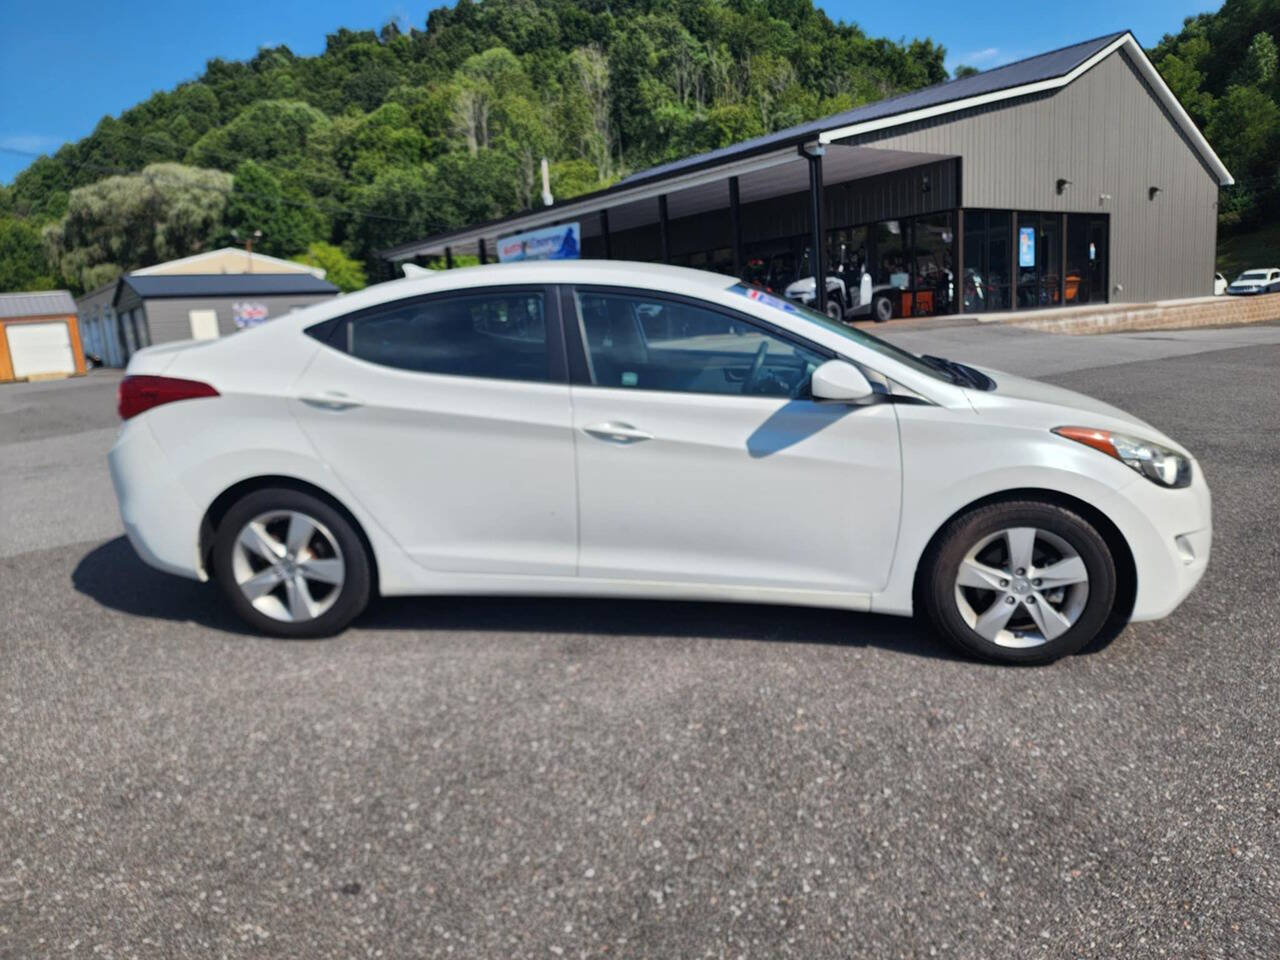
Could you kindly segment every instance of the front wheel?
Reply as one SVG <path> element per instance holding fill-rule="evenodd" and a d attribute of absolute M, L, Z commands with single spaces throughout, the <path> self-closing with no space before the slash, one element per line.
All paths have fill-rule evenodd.
<path fill-rule="evenodd" d="M 838 299 L 833 298 L 826 301 L 825 313 L 827 317 L 833 320 L 839 321 L 843 319 L 844 312 L 840 302 Z"/>
<path fill-rule="evenodd" d="M 893 308 L 892 301 L 886 296 L 880 295 L 873 298 L 871 311 L 874 322 L 879 323 L 883 323 L 888 321 L 892 318 L 893 312 Z"/>
<path fill-rule="evenodd" d="M 948 523 L 927 561 L 920 593 L 924 612 L 938 631 L 961 651 L 988 660 L 1010 663 L 1046 663 L 1078 651 L 1095 638 L 1111 616 L 1117 595 L 1116 563 L 1104 538 L 1087 520 L 1065 507 L 1036 501 L 1016 501 L 977 508 Z"/>
<path fill-rule="evenodd" d="M 246 495 L 227 511 L 217 529 L 212 558 L 217 583 L 226 601 L 245 622 L 260 633 L 291 638 L 322 637 L 341 631 L 366 607 L 371 591 L 371 564 L 363 542 L 347 517 L 323 500 L 295 489 L 263 489 Z"/>

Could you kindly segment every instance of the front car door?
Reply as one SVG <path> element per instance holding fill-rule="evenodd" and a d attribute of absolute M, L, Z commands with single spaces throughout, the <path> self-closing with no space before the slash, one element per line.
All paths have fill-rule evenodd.
<path fill-rule="evenodd" d="M 756 320 L 707 302 L 623 289 L 582 287 L 562 292 L 562 310 L 569 347 L 579 495 L 579 569 L 582 577 L 870 594 L 886 583 L 898 527 L 901 470 L 895 410 L 889 402 L 862 406 L 814 403 L 807 392 L 810 373 L 833 353 Z"/>
<path fill-rule="evenodd" d="M 296 385 L 293 409 L 317 451 L 350 491 L 417 562 L 435 571 L 572 576 L 576 568 L 577 539 L 574 452 L 569 397 L 556 303 L 543 287 L 489 287 L 396 301 L 329 322 L 307 331 L 325 343 Z"/>

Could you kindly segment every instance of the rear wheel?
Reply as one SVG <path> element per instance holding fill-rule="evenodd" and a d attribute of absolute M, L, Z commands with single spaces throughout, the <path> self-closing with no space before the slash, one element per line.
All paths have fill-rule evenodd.
<path fill-rule="evenodd" d="M 840 300 L 833 298 L 826 301 L 825 313 L 830 319 L 839 321 L 843 319 L 843 311 Z"/>
<path fill-rule="evenodd" d="M 365 545 L 347 518 L 323 500 L 293 489 L 264 489 L 249 494 L 228 509 L 219 526 L 213 549 L 213 566 L 220 590 L 236 613 L 259 633 L 296 638 L 328 636 L 341 631 L 366 607 L 370 595 L 371 569 Z"/>
<path fill-rule="evenodd" d="M 927 562 L 927 580 L 922 584 L 921 597 L 925 614 L 942 635 L 963 651 L 988 660 L 1012 663 L 1045 663 L 1078 651 L 1093 639 L 1107 622 L 1117 601 L 1116 564 L 1102 535 L 1080 515 L 1057 505 L 1029 500 L 982 506 L 957 518 L 947 526 Z"/>
<path fill-rule="evenodd" d="M 891 300 L 887 296 L 879 295 L 874 298 L 872 302 L 872 317 L 874 322 L 881 323 L 886 322 L 892 318 L 893 309 Z"/>

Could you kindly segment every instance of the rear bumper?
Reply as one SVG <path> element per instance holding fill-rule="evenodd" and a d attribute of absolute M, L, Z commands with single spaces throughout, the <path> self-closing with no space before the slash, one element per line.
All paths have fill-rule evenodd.
<path fill-rule="evenodd" d="M 141 559 L 149 565 L 169 573 L 196 580 L 208 579 L 199 555 L 199 528 L 201 513 L 192 499 L 177 483 L 169 464 L 142 416 L 125 423 L 108 456 L 108 463 L 126 535 Z"/>

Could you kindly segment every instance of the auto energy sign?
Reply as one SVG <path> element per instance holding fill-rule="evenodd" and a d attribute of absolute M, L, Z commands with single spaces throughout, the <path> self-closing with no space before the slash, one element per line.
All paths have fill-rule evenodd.
<path fill-rule="evenodd" d="M 580 226 L 578 221 L 512 235 L 498 240 L 498 257 L 500 262 L 509 262 L 525 260 L 545 260 L 576 259 L 580 258 Z"/>

